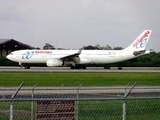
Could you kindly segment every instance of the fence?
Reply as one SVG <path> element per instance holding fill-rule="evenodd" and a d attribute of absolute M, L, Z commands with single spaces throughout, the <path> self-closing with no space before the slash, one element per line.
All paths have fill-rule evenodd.
<path fill-rule="evenodd" d="M 135 87 L 135 83 L 132 87 L 128 86 L 124 88 L 125 87 L 81 87 L 81 85 L 78 87 L 66 87 L 46 88 L 42 88 L 34 86 L 33 88 L 21 88 L 23 84 L 22 83 L 18 89 L 12 88 L 13 89 L 4 88 L 0 88 L 1 97 L 0 100 L 0 120 L 160 120 L 160 87 Z"/>

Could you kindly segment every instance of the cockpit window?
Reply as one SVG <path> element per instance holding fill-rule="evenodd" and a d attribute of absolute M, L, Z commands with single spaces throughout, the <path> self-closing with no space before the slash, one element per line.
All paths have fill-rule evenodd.
<path fill-rule="evenodd" d="M 13 55 L 12 51 L 10 54 L 11 55 Z"/>

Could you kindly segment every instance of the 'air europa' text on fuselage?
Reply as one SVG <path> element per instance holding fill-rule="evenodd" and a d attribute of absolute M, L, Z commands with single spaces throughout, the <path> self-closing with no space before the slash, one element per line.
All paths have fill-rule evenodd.
<path fill-rule="evenodd" d="M 52 54 L 52 51 L 35 51 L 35 54 Z"/>

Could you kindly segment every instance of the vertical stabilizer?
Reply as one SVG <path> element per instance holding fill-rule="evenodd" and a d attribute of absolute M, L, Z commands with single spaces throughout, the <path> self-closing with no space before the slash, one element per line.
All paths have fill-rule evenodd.
<path fill-rule="evenodd" d="M 144 30 L 136 39 L 130 46 L 125 49 L 129 49 L 132 50 L 130 49 L 135 50 L 145 50 L 145 48 L 149 40 L 149 38 L 151 34 L 152 30 Z"/>

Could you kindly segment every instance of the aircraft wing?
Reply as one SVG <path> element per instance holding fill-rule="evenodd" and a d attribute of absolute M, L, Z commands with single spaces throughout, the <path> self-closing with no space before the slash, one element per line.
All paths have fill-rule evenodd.
<path fill-rule="evenodd" d="M 77 51 L 79 52 L 69 55 L 59 58 L 62 60 L 74 60 L 75 57 L 79 57 L 77 56 L 80 55 L 82 50 Z"/>

